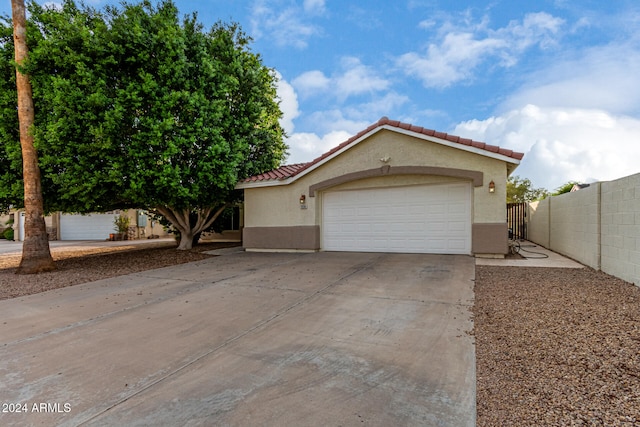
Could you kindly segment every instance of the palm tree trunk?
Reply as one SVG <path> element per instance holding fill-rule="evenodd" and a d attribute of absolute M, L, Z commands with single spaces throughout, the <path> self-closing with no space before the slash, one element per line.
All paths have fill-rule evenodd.
<path fill-rule="evenodd" d="M 25 232 L 21 262 L 16 272 L 20 274 L 29 274 L 54 270 L 56 267 L 51 255 L 44 217 L 43 201 L 40 174 L 37 155 L 31 130 L 34 123 L 34 110 L 31 85 L 28 76 L 19 71 L 28 54 L 26 35 L 26 14 L 24 0 L 11 0 L 13 20 L 17 84 L 19 129 L 23 163 L 24 198 L 25 214 Z"/>

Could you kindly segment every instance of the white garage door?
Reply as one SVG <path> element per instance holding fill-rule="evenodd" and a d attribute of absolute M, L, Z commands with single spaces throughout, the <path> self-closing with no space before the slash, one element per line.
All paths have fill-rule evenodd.
<path fill-rule="evenodd" d="M 60 219 L 60 236 L 61 240 L 107 240 L 110 234 L 116 232 L 114 222 L 118 214 L 94 214 L 85 215 L 75 214 L 61 214 Z"/>
<path fill-rule="evenodd" d="M 324 250 L 333 251 L 390 252 L 452 254 L 469 254 L 471 250 L 471 186 L 465 182 L 453 184 L 410 186 L 402 187 L 330 192 L 324 194 L 323 203 L 323 219 L 322 246 Z"/>

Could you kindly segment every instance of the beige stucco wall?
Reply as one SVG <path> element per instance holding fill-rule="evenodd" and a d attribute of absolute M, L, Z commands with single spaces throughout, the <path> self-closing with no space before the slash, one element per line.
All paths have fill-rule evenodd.
<path fill-rule="evenodd" d="M 8 213 L 6 214 L 0 214 L 0 239 L 3 239 L 3 233 L 5 229 L 9 228 L 13 228 L 13 226 L 12 225 L 8 225 L 7 223 L 10 219 L 11 218 L 9 214 Z"/>
<path fill-rule="evenodd" d="M 339 176 L 370 169 L 381 168 L 384 164 L 379 159 L 390 157 L 388 163 L 392 169 L 396 166 L 428 166 L 480 171 L 484 174 L 482 187 L 474 187 L 473 223 L 500 223 L 506 221 L 506 189 L 507 169 L 504 161 L 446 146 L 383 129 L 290 185 L 281 186 L 245 189 L 245 223 L 246 227 L 299 226 L 320 225 L 321 219 L 322 190 L 312 198 L 309 194 L 309 186 Z M 413 184 L 430 184 L 459 181 L 460 179 L 438 176 L 404 175 L 406 176 L 384 176 L 360 180 L 325 189 L 325 191 L 362 188 L 398 186 Z M 306 195 L 307 209 L 301 209 L 299 199 L 302 194 Z M 496 185 L 496 192 L 491 195 L 488 191 L 488 183 L 493 180 Z"/>
<path fill-rule="evenodd" d="M 145 213 L 148 211 L 142 211 L 135 209 L 130 209 L 122 211 L 130 220 L 129 231 L 129 239 L 146 239 L 153 235 L 161 237 L 166 237 L 170 235 L 164 227 L 158 221 L 154 221 L 153 226 L 151 218 Z M 142 212 L 144 217 L 147 217 L 146 226 L 138 226 L 138 212 Z"/>
<path fill-rule="evenodd" d="M 7 220 L 8 222 L 10 218 L 10 215 L 8 214 L 0 214 L 0 227 L 7 227 L 6 224 Z"/>

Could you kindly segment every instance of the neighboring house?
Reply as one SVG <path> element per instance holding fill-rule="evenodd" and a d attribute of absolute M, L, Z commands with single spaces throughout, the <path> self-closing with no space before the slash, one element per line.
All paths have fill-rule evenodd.
<path fill-rule="evenodd" d="M 591 185 L 589 184 L 574 184 L 571 189 L 570 192 L 575 192 L 588 187 Z"/>
<path fill-rule="evenodd" d="M 75 214 L 55 212 L 45 217 L 45 221 L 50 240 L 108 240 L 111 234 L 116 233 L 114 221 L 122 213 L 129 217 L 130 221 L 128 239 L 145 239 L 153 237 L 164 237 L 171 236 L 163 225 L 149 217 L 144 210 L 129 209 L 129 210 L 117 210 L 105 213 Z M 228 217 L 222 225 L 224 231 L 220 233 L 205 233 L 201 240 L 214 241 L 240 242 L 240 229 L 242 225 L 242 206 L 235 206 L 232 214 Z M 11 216 L 16 219 L 14 226 L 14 239 L 18 241 L 24 240 L 24 211 L 12 211 Z M 1 230 L 4 223 L 0 223 Z"/>
<path fill-rule="evenodd" d="M 0 240 L 1 238 L 2 240 L 4 231 L 8 228 L 12 228 L 13 227 L 11 223 L 12 220 L 13 222 L 13 215 L 10 213 L 4 213 L 0 212 Z"/>
<path fill-rule="evenodd" d="M 311 162 L 284 166 L 272 171 L 245 179 L 235 187 L 244 190 L 244 212 L 243 245 L 247 250 L 262 251 L 271 250 L 397 252 L 450 254 L 470 254 L 500 257 L 507 253 L 506 192 L 506 179 L 519 164 L 524 154 L 502 148 L 384 118 Z"/>
<path fill-rule="evenodd" d="M 116 233 L 114 221 L 122 212 L 130 218 L 129 239 L 144 239 L 151 236 L 166 236 L 167 232 L 162 225 L 148 218 L 145 211 L 132 209 L 123 211 L 114 211 L 106 213 L 74 214 L 55 212 L 45 217 L 45 221 L 50 240 L 108 240 L 111 233 Z M 24 211 L 17 211 L 13 213 L 16 220 L 14 224 L 14 239 L 19 241 L 24 240 Z"/>

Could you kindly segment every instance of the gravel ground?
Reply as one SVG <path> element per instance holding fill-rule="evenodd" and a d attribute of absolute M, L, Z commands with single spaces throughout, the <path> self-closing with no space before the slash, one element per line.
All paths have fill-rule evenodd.
<path fill-rule="evenodd" d="M 477 266 L 476 273 L 474 316 L 477 366 L 477 426 L 640 426 L 640 288 L 600 272 L 589 269 L 569 269 Z M 219 243 L 204 243 L 189 251 L 175 251 L 175 244 L 165 244 L 152 247 L 113 247 L 87 251 L 52 250 L 58 266 L 58 271 L 36 275 L 15 275 L 20 256 L 0 255 L 0 300 L 140 271 L 204 259 L 211 256 L 201 252 L 237 244 Z"/>
<path fill-rule="evenodd" d="M 174 242 L 135 246 L 123 246 L 96 248 L 85 250 L 70 250 L 64 247 L 52 249 L 52 254 L 57 266 L 56 271 L 34 275 L 16 275 L 15 271 L 21 259 L 21 255 L 0 255 L 0 300 L 17 297 L 116 276 L 157 268 L 201 260 L 212 256 L 201 252 L 238 245 L 237 243 L 218 243 L 204 242 L 199 244 L 190 251 L 178 251 Z"/>
<path fill-rule="evenodd" d="M 474 316 L 477 364 L 477 426 L 640 426 L 640 288 L 608 275 L 587 268 L 576 269 L 503 267 L 477 266 L 476 273 Z"/>

